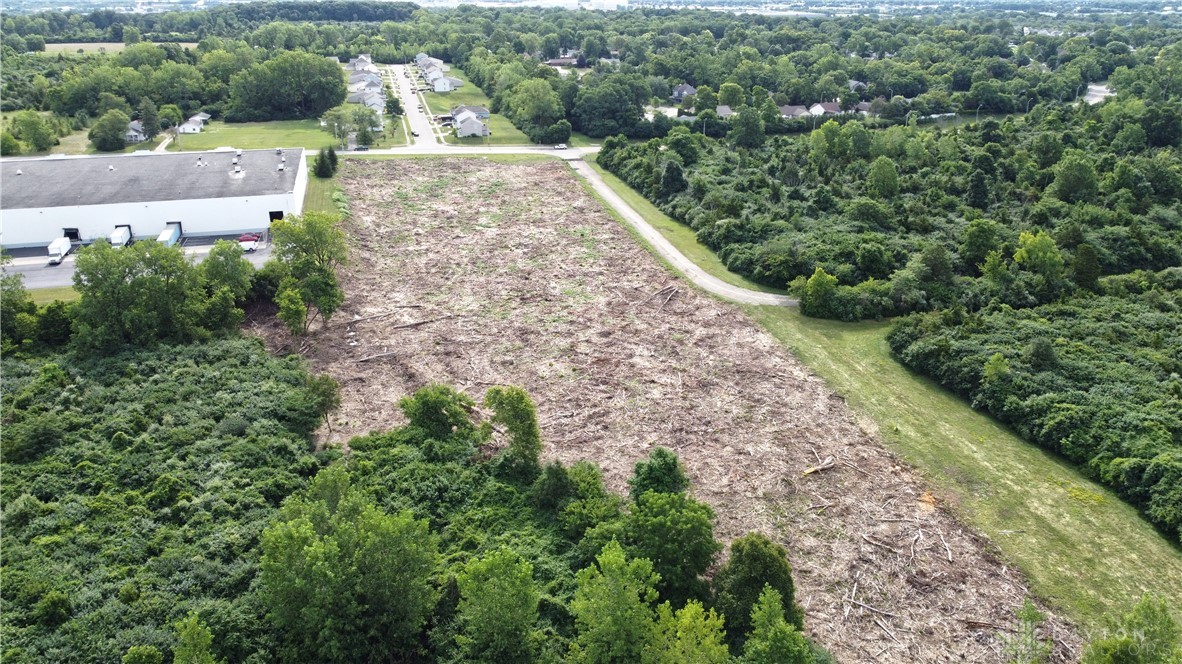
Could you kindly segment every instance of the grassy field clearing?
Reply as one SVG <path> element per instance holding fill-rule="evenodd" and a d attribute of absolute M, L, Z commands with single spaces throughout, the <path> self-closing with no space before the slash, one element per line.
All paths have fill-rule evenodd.
<path fill-rule="evenodd" d="M 125 43 L 113 42 L 96 42 L 92 43 L 46 43 L 44 54 L 73 53 L 80 51 L 86 53 L 117 53 L 123 51 L 126 47 Z M 195 48 L 198 44 L 191 42 L 175 42 L 183 48 Z"/>
<path fill-rule="evenodd" d="M 314 151 L 335 143 L 334 137 L 320 127 L 318 119 L 303 120 L 277 121 L 250 123 L 227 123 L 219 121 L 210 122 L 202 133 L 181 135 L 168 146 L 169 151 L 190 150 L 207 150 L 225 146 L 243 149 L 262 149 L 280 147 L 303 147 Z M 396 128 L 394 137 L 387 136 L 372 146 L 381 148 L 405 144 L 405 138 L 400 128 Z"/>
<path fill-rule="evenodd" d="M 971 409 L 965 401 L 931 381 L 912 373 L 892 358 L 885 340 L 889 324 L 872 322 L 852 324 L 806 318 L 796 309 L 773 307 L 747 307 L 747 312 L 847 399 L 852 407 L 872 420 L 889 448 L 914 466 L 938 489 L 937 497 L 951 506 L 967 523 L 993 540 L 1004 558 L 1026 573 L 1033 591 L 1085 626 L 1098 626 L 1106 618 L 1130 607 L 1144 591 L 1153 591 L 1182 605 L 1182 553 L 1124 502 L 1103 487 L 1086 479 L 1069 464 L 1027 443 L 989 417 Z M 751 286 L 740 277 L 729 272 L 709 249 L 698 244 L 691 230 L 667 217 L 630 188 L 597 166 L 607 182 L 680 250 L 712 274 L 734 284 Z"/>
<path fill-rule="evenodd" d="M 48 304 L 56 300 L 61 300 L 67 302 L 71 302 L 78 299 L 79 295 L 72 286 L 55 287 L 28 290 L 30 295 L 35 304 L 40 305 Z"/>

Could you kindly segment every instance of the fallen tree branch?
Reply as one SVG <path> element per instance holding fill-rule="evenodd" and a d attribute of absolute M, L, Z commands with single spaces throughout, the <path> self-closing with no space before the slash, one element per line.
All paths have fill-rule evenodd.
<path fill-rule="evenodd" d="M 384 357 L 395 355 L 398 351 L 390 351 L 361 358 L 355 361 L 357 363 L 361 363 L 366 362 Z"/>
<path fill-rule="evenodd" d="M 672 285 L 667 285 L 649 296 L 640 302 L 637 306 L 644 304 L 653 299 L 662 295 L 671 290 L 676 290 L 676 287 Z"/>
<path fill-rule="evenodd" d="M 802 476 L 806 476 L 813 473 L 819 472 L 833 468 L 835 464 L 833 457 L 831 456 L 825 459 L 820 465 L 814 466 L 807 469 L 802 473 Z"/>
<path fill-rule="evenodd" d="M 675 295 L 679 292 L 679 289 L 674 288 L 674 289 L 670 291 L 661 305 L 658 309 L 660 311 L 671 299 Z"/>
<path fill-rule="evenodd" d="M 394 330 L 411 328 L 455 317 L 457 316 L 453 314 L 448 314 L 440 317 L 409 323 L 398 325 L 386 329 Z"/>
<path fill-rule="evenodd" d="M 895 614 L 882 610 L 870 605 L 852 599 L 848 600 L 853 604 L 869 610 L 882 615 L 890 617 L 899 617 Z"/>
<path fill-rule="evenodd" d="M 872 539 L 865 534 L 861 534 L 862 539 L 868 543 L 885 549 L 897 554 L 899 551 L 890 546 Z"/>
<path fill-rule="evenodd" d="M 938 531 L 939 536 L 946 550 L 947 556 L 947 560 L 951 563 L 953 560 L 952 552 L 941 531 Z"/>
<path fill-rule="evenodd" d="M 862 474 L 870 478 L 870 473 L 864 471 L 848 461 L 842 460 L 841 463 Z"/>
<path fill-rule="evenodd" d="M 874 622 L 891 638 L 898 644 L 903 645 L 899 640 L 883 622 L 877 618 L 874 618 Z"/>

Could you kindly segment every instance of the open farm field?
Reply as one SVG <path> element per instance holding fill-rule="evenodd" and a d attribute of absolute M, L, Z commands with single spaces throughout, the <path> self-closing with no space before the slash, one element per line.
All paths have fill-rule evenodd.
<path fill-rule="evenodd" d="M 303 350 L 317 371 L 328 372 L 342 383 L 342 403 L 327 434 L 335 441 L 402 423 L 397 400 L 429 382 L 450 383 L 479 398 L 491 384 L 522 385 L 535 398 L 548 457 L 570 462 L 587 458 L 603 465 L 608 484 L 621 492 L 634 463 L 658 445 L 674 449 L 688 468 L 696 495 L 717 510 L 717 535 L 726 541 L 752 529 L 766 532 L 788 547 L 796 571 L 797 597 L 806 610 L 806 629 L 842 661 L 1001 661 L 999 636 L 1028 592 L 1022 576 L 993 555 L 991 546 L 960 525 L 918 475 L 883 448 L 871 424 L 859 422 L 845 401 L 739 309 L 706 296 L 671 275 L 588 195 L 564 163 L 500 163 L 483 159 L 344 160 L 338 181 L 353 210 L 344 227 L 354 252 L 341 277 L 347 298 L 331 325 L 299 343 L 275 326 L 256 328 L 276 351 Z M 1058 662 L 1078 656 L 1079 637 L 1066 622 L 1051 618 Z M 804 470 L 819 464 L 829 468 L 804 476 Z"/>
<path fill-rule="evenodd" d="M 122 51 L 126 48 L 126 44 L 119 42 L 69 42 L 67 43 L 46 43 L 44 53 L 48 54 L 65 53 L 76 53 L 80 51 L 87 53 L 117 53 Z M 193 42 L 177 42 L 182 48 L 194 48 L 198 45 Z"/>

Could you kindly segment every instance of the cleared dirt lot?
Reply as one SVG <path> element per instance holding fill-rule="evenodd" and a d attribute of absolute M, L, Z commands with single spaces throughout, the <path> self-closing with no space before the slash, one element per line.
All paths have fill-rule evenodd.
<path fill-rule="evenodd" d="M 343 384 L 343 404 L 331 427 L 334 441 L 401 423 L 396 400 L 427 382 L 458 385 L 479 399 L 490 384 L 525 386 L 537 403 L 548 456 L 568 462 L 586 458 L 602 464 L 609 484 L 621 491 L 635 461 L 659 444 L 676 450 L 690 471 L 696 495 L 718 512 L 717 534 L 725 540 L 758 529 L 780 540 L 790 550 L 807 628 L 842 661 L 950 662 L 1003 660 L 1000 641 L 1025 593 L 1021 577 L 990 555 L 988 547 L 956 523 L 910 470 L 902 466 L 880 446 L 869 425 L 858 423 L 842 399 L 736 308 L 694 291 L 659 265 L 580 186 L 565 163 L 506 164 L 477 159 L 345 161 L 340 179 L 353 211 L 345 226 L 355 252 L 342 277 L 348 298 L 331 325 L 302 347 L 317 369 L 333 374 Z M 1058 660 L 1078 655 L 1078 636 L 1053 619 Z M 264 331 L 277 347 L 288 341 L 274 328 Z M 828 470 L 801 474 L 833 457 Z"/>

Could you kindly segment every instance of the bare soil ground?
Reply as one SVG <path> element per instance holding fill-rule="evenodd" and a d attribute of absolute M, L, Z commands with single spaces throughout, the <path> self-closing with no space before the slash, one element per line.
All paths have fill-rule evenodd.
<path fill-rule="evenodd" d="M 717 536 L 726 540 L 759 529 L 786 545 L 794 564 L 798 599 L 807 608 L 806 629 L 842 661 L 949 662 L 1004 661 L 1002 635 L 1013 635 L 1014 613 L 1027 593 L 1021 576 L 996 558 L 986 543 L 958 523 L 916 475 L 884 450 L 870 425 L 860 425 L 842 399 L 745 315 L 674 278 L 583 190 L 566 164 L 500 164 L 481 159 L 427 160 L 345 161 L 340 181 L 353 210 L 345 226 L 354 250 L 342 277 L 347 296 L 343 309 L 302 348 L 318 371 L 328 371 L 343 384 L 343 403 L 331 429 L 333 441 L 402 423 L 397 399 L 430 382 L 452 384 L 480 399 L 491 384 L 524 386 L 536 401 L 548 457 L 570 462 L 587 458 L 603 466 L 608 485 L 623 492 L 633 464 L 658 444 L 676 450 L 690 472 L 695 494 L 717 510 Z M 1066 622 L 1052 616 L 1044 635 L 1055 638 L 1057 662 L 1078 658 L 1079 637 Z M 258 329 L 274 347 L 295 345 L 274 325 Z M 820 464 L 830 468 L 805 475 L 803 471 Z"/>

